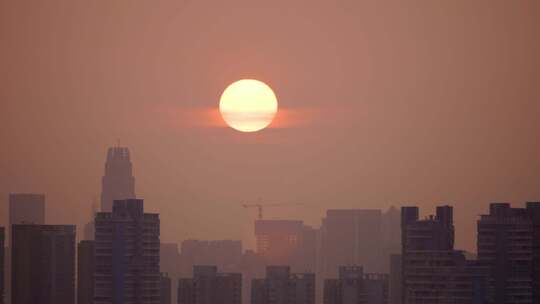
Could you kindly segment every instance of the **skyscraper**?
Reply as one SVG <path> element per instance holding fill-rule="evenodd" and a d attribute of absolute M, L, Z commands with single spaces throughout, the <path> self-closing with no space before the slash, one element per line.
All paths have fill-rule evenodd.
<path fill-rule="evenodd" d="M 75 300 L 75 226 L 69 225 L 24 225 L 12 225 L 12 304 L 72 304 Z"/>
<path fill-rule="evenodd" d="M 290 273 L 290 267 L 286 266 L 268 266 L 266 269 L 266 277 L 263 279 L 255 279 L 252 281 L 251 304 L 315 304 L 315 273 Z"/>
<path fill-rule="evenodd" d="M 219 273 L 216 266 L 193 266 L 193 278 L 183 278 L 178 281 L 178 304 L 238 304 L 242 303 L 242 275 L 239 273 Z"/>
<path fill-rule="evenodd" d="M 490 212 L 486 215 L 482 215 L 478 222 L 478 260 L 491 268 L 491 279 L 490 283 L 493 291 L 493 303 L 497 304 L 508 303 L 537 303 L 540 298 L 539 246 L 540 203 L 528 203 L 526 208 L 511 208 L 509 203 L 495 203 L 490 205 Z"/>
<path fill-rule="evenodd" d="M 94 254 L 95 246 L 95 242 L 91 240 L 81 240 L 78 245 L 77 274 L 77 294 L 78 304 L 93 304 L 94 290 L 95 255 Z"/>
<path fill-rule="evenodd" d="M 101 208 L 101 212 L 111 212 L 114 199 L 115 200 L 121 200 L 135 198 L 135 179 L 132 173 L 132 165 L 128 148 L 124 147 L 113 147 L 108 149 L 107 158 L 105 165 L 105 173 L 102 179 Z"/>
<path fill-rule="evenodd" d="M 12 225 L 17 224 L 34 224 L 41 225 L 45 224 L 45 196 L 42 194 L 17 193 L 9 195 L 9 226 L 6 232 L 6 237 L 9 241 L 7 243 L 5 273 L 4 280 L 5 278 L 5 295 L 6 303 L 11 303 L 11 245 Z"/>
<path fill-rule="evenodd" d="M 488 273 L 487 268 L 479 266 L 476 261 L 466 260 L 465 255 L 460 251 L 454 250 L 454 239 L 453 208 L 449 206 L 441 206 L 436 208 L 436 214 L 420 220 L 417 207 L 403 207 L 401 212 L 402 220 L 402 280 L 403 304 L 444 303 L 460 304 L 485 303 L 486 298 L 487 280 Z"/>
<path fill-rule="evenodd" d="M 337 278 L 339 266 L 346 265 L 365 265 L 366 271 L 373 272 L 380 272 L 383 268 L 382 264 L 387 263 L 386 258 L 381 257 L 382 242 L 381 227 L 382 214 L 380 210 L 345 209 L 343 210 L 328 210 L 321 227 L 322 255 L 322 263 L 321 267 L 323 278 Z"/>
<path fill-rule="evenodd" d="M 95 219 L 95 251 L 94 304 L 159 304 L 161 291 L 159 262 L 160 256 L 160 223 L 158 214 L 144 213 L 143 200 L 137 199 L 128 199 L 124 200 L 115 200 L 112 212 L 98 212 Z"/>

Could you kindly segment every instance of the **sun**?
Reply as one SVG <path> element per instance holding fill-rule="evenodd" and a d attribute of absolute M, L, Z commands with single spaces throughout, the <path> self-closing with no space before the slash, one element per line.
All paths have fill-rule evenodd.
<path fill-rule="evenodd" d="M 278 105 L 276 96 L 271 88 L 263 82 L 252 79 L 242 79 L 231 84 L 225 89 L 220 98 L 219 109 L 224 121 L 233 129 L 243 132 L 254 132 L 259 131 L 269 126 L 276 114 L 278 109 Z"/>

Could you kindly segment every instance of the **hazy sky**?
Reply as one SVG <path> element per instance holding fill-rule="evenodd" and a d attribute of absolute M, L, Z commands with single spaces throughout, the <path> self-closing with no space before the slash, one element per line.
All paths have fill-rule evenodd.
<path fill-rule="evenodd" d="M 47 195 L 47 219 L 49 223 L 83 223 L 89 220 L 92 199 L 98 200 L 107 148 L 119 140 L 131 150 L 138 197 L 145 199 L 146 210 L 161 213 L 162 240 L 241 238 L 250 243 L 256 211 L 241 208 L 245 201 L 302 202 L 309 205 L 267 209 L 267 218 L 299 218 L 318 226 L 326 208 L 385 208 L 405 204 L 418 204 L 425 215 L 439 203 L 454 204 L 458 247 L 475 250 L 477 215 L 486 212 L 489 201 L 509 201 L 522 206 L 523 201 L 540 199 L 540 1 L 501 0 L 291 1 L 44 1 L 0 0 L 0 173 L 1 223 L 6 223 L 8 192 L 41 192 Z M 227 85 L 241 78 L 258 78 L 273 87 L 281 109 L 272 128 L 256 134 L 243 134 L 223 126 L 216 111 L 220 94 Z"/>

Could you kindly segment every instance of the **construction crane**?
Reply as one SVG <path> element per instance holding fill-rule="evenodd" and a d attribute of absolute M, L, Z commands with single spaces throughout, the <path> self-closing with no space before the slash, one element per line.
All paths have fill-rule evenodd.
<path fill-rule="evenodd" d="M 302 203 L 284 203 L 266 204 L 262 204 L 256 203 L 258 204 L 243 204 L 241 205 L 245 208 L 257 208 L 258 210 L 258 219 L 261 220 L 263 219 L 263 208 L 270 207 L 289 206 L 294 206 L 305 205 Z"/>

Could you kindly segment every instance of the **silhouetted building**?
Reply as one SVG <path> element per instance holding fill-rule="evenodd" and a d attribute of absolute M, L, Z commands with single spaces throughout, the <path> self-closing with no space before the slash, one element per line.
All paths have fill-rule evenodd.
<path fill-rule="evenodd" d="M 454 250 L 454 238 L 453 209 L 449 205 L 436 208 L 436 214 L 420 221 L 417 207 L 403 207 L 401 212 L 402 218 L 402 260 L 403 304 L 424 303 L 453 303 L 458 304 L 485 303 L 487 290 L 487 268 L 479 266 L 478 262 L 466 260 L 463 252 Z"/>
<path fill-rule="evenodd" d="M 107 158 L 105 165 L 105 173 L 102 179 L 101 208 L 101 212 L 111 212 L 114 200 L 122 200 L 135 198 L 135 179 L 132 173 L 132 165 L 128 148 L 124 147 L 113 147 L 108 149 Z"/>
<path fill-rule="evenodd" d="M 12 304 L 72 304 L 75 300 L 75 226 L 69 225 L 12 225 Z"/>
<path fill-rule="evenodd" d="M 291 274 L 289 266 L 268 266 L 266 270 L 266 277 L 263 279 L 255 279 L 252 281 L 251 304 L 315 304 L 315 273 Z"/>
<path fill-rule="evenodd" d="M 393 254 L 401 254 L 401 221 L 400 210 L 392 206 L 387 211 L 382 213 L 381 222 L 381 255 L 382 265 L 379 271 L 384 273 L 388 273 L 390 269 L 390 256 Z"/>
<path fill-rule="evenodd" d="M 96 230 L 95 235 L 95 265 L 94 304 L 159 304 L 161 291 L 159 262 L 160 252 L 160 223 L 158 214 L 144 213 L 143 200 L 139 199 L 115 200 L 112 212 L 98 212 L 95 219 Z"/>
<path fill-rule="evenodd" d="M 5 295 L 6 303 L 11 303 L 11 245 L 12 225 L 17 224 L 36 224 L 41 225 L 45 224 L 45 196 L 41 194 L 20 193 L 9 194 L 9 225 L 6 232 L 7 246 L 5 253 L 6 253 L 5 276 L 4 275 L 5 283 Z"/>
<path fill-rule="evenodd" d="M 339 279 L 326 279 L 324 283 L 324 304 L 384 304 L 388 303 L 388 276 L 381 274 L 365 274 L 362 267 L 358 266 L 341 266 L 339 269 Z"/>
<path fill-rule="evenodd" d="M 402 304 L 402 256 L 399 254 L 394 254 L 390 256 L 390 263 L 389 286 L 389 304 Z"/>
<path fill-rule="evenodd" d="M 242 303 L 242 275 L 239 273 L 219 273 L 216 266 L 194 266 L 193 271 L 193 278 L 183 278 L 178 281 L 178 304 L 238 304 Z"/>
<path fill-rule="evenodd" d="M 171 279 L 166 273 L 162 273 L 160 279 L 161 285 L 160 304 L 171 304 L 171 293 L 172 295 L 171 288 Z"/>
<path fill-rule="evenodd" d="M 323 278 L 337 278 L 339 265 L 365 265 L 366 271 L 373 272 L 380 272 L 387 261 L 383 261 L 381 247 L 382 243 L 381 230 L 381 210 L 365 210 L 356 209 L 352 210 L 328 210 L 321 226 L 321 246 L 322 262 L 321 269 Z"/>
<path fill-rule="evenodd" d="M 5 231 L 4 227 L 0 227 L 0 250 L 1 248 L 0 255 L 0 304 L 4 304 L 4 268 L 5 270 L 4 266 L 5 238 Z"/>
<path fill-rule="evenodd" d="M 95 242 L 91 240 L 83 240 L 78 243 L 77 274 L 77 304 L 93 304 L 94 290 L 95 257 L 94 251 L 95 249 Z"/>
<path fill-rule="evenodd" d="M 172 282 L 176 282 L 179 277 L 181 267 L 180 266 L 181 262 L 178 244 L 174 243 L 160 243 L 160 272 L 166 273 L 168 277 Z M 172 289 L 171 299 L 172 303 L 177 303 L 176 292 L 177 294 L 176 288 Z"/>
<path fill-rule="evenodd" d="M 478 239 L 477 243 L 478 255 L 478 260 L 491 268 L 491 278 L 490 285 L 493 291 L 492 302 L 497 304 L 508 303 L 539 303 L 540 299 L 539 242 L 540 230 L 540 203 L 528 203 L 526 208 L 512 208 L 506 203 L 496 203 L 490 205 L 490 214 L 482 215 L 478 222 Z"/>

